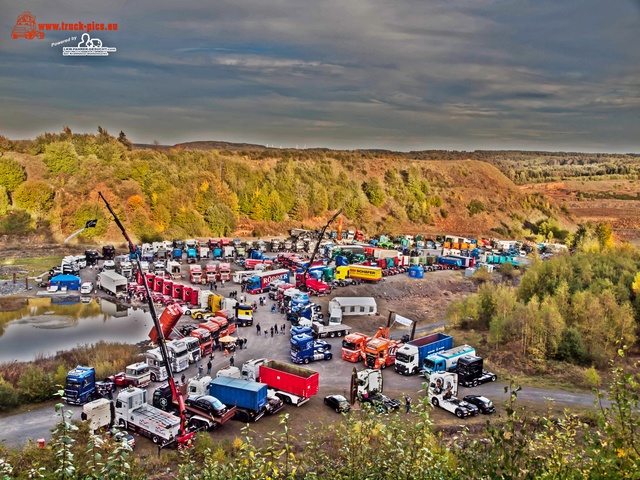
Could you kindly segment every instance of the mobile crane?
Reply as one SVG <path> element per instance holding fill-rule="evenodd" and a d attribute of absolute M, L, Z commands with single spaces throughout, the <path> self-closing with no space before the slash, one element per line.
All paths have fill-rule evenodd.
<path fill-rule="evenodd" d="M 162 444 L 163 448 L 177 441 L 178 448 L 190 445 L 194 436 L 194 432 L 188 431 L 186 423 L 185 406 L 183 399 L 176 386 L 171 368 L 171 361 L 165 341 L 164 335 L 147 282 L 143 282 L 148 303 L 157 339 L 158 346 L 167 371 L 168 382 L 173 400 L 178 403 L 178 413 L 180 421 L 177 435 L 172 442 L 167 442 Z M 135 257 L 139 271 L 141 270 L 140 259 L 137 254 L 136 247 L 128 235 L 124 227 L 106 199 L 101 192 L 97 192 L 104 202 L 106 206 L 124 237 L 128 245 L 131 256 Z"/>

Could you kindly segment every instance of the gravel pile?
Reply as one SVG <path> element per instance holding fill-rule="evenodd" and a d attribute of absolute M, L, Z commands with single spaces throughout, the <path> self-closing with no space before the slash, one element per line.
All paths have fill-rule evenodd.
<path fill-rule="evenodd" d="M 8 295 L 12 295 L 26 293 L 27 289 L 25 288 L 25 284 L 24 279 L 20 279 L 22 280 L 14 284 L 12 280 L 4 281 L 0 281 L 0 296 Z"/>

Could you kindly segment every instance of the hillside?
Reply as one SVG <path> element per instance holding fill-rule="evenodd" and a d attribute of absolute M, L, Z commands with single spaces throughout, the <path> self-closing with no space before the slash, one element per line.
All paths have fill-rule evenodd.
<path fill-rule="evenodd" d="M 331 213 L 342 207 L 345 228 L 359 228 L 371 235 L 382 233 L 451 233 L 463 235 L 503 235 L 522 237 L 525 226 L 537 233 L 534 223 L 552 218 L 556 229 L 573 227 L 556 203 L 540 193 L 523 192 L 492 164 L 476 160 L 423 160 L 389 152 L 267 149 L 249 151 L 222 149 L 198 150 L 195 146 L 210 147 L 212 142 L 196 142 L 189 145 L 149 149 L 135 148 L 122 132 L 117 139 L 101 129 L 97 135 L 75 134 L 67 129 L 59 134 L 44 134 L 31 141 L 10 141 L 0 137 L 0 233 L 6 235 L 34 232 L 43 239 L 60 241 L 93 218 L 99 219 L 97 228 L 85 232 L 77 240 L 116 240 L 121 237 L 96 194 L 101 191 L 131 228 L 138 240 L 151 241 L 159 238 L 282 234 L 292 227 L 316 227 L 322 225 Z"/>

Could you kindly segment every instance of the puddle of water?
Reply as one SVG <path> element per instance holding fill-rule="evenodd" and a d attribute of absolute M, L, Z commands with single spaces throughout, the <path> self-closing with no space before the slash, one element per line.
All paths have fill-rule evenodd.
<path fill-rule="evenodd" d="M 39 356 L 50 356 L 61 350 L 68 350 L 78 345 L 95 343 L 99 341 L 135 343 L 148 339 L 148 334 L 153 324 L 150 314 L 145 312 L 140 308 L 128 308 L 103 299 L 99 304 L 93 299 L 84 298 L 81 302 L 80 297 L 67 297 L 63 299 L 51 298 L 30 298 L 27 306 L 17 311 L 0 312 L 0 362 L 21 361 L 30 361 Z"/>

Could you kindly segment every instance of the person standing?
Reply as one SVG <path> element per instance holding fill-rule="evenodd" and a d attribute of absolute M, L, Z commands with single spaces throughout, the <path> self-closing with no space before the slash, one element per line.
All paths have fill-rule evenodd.
<path fill-rule="evenodd" d="M 214 291 L 217 292 L 217 283 L 214 283 Z"/>
<path fill-rule="evenodd" d="M 186 382 L 186 377 L 184 373 L 181 376 L 181 383 L 183 386 Z"/>
<path fill-rule="evenodd" d="M 207 364 L 207 375 L 210 375 L 211 373 L 212 366 L 212 362 L 210 358 Z"/>
<path fill-rule="evenodd" d="M 268 335 L 268 330 L 265 328 L 264 333 L 266 339 Z"/>
<path fill-rule="evenodd" d="M 276 310 L 276 306 L 274 303 L 271 308 L 271 313 L 274 314 L 275 314 Z"/>
<path fill-rule="evenodd" d="M 259 323 L 257 323 L 256 326 L 257 335 L 260 336 L 261 331 L 261 327 Z"/>
<path fill-rule="evenodd" d="M 271 337 L 275 336 L 274 335 L 274 329 L 273 325 L 270 329 Z"/>
<path fill-rule="evenodd" d="M 234 366 L 234 354 L 232 354 L 229 360 L 230 366 Z"/>
<path fill-rule="evenodd" d="M 198 378 L 201 378 L 203 374 L 203 367 L 202 365 L 198 365 Z"/>
<path fill-rule="evenodd" d="M 406 414 L 410 413 L 411 405 L 411 398 L 408 394 L 404 396 L 406 397 L 405 398 Z"/>
<path fill-rule="evenodd" d="M 284 336 L 286 329 L 286 325 L 287 324 L 283 323 L 281 328 L 281 332 Z"/>

